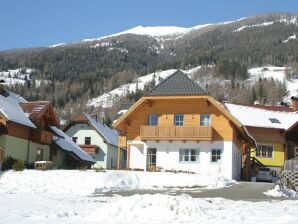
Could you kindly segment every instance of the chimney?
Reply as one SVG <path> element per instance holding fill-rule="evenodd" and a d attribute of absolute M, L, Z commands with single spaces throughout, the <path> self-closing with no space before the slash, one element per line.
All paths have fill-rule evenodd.
<path fill-rule="evenodd" d="M 292 103 L 292 107 L 296 112 L 298 109 L 298 96 L 292 96 L 291 99 Z"/>

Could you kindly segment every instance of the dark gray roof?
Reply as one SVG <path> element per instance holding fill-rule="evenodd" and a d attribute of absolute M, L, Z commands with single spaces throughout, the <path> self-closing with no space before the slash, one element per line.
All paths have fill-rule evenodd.
<path fill-rule="evenodd" d="M 145 94 L 145 96 L 167 96 L 188 95 L 204 95 L 208 94 L 206 90 L 200 85 L 189 78 L 187 74 L 183 73 L 180 69 L 156 86 Z"/>
<path fill-rule="evenodd" d="M 61 130 L 54 126 L 50 126 L 50 128 L 53 132 L 55 135 L 53 138 L 55 144 L 59 146 L 60 149 L 73 154 L 74 155 L 79 159 L 85 161 L 93 163 L 95 163 L 95 161 L 88 153 L 83 150 L 77 145 L 72 141 L 72 139 Z"/>

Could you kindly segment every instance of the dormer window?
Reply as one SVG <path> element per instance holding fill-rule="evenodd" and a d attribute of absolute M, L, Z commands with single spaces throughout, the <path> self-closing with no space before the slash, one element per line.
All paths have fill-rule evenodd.
<path fill-rule="evenodd" d="M 280 124 L 281 123 L 278 119 L 274 118 L 270 118 L 268 119 L 272 122 L 270 123 L 275 123 Z"/>

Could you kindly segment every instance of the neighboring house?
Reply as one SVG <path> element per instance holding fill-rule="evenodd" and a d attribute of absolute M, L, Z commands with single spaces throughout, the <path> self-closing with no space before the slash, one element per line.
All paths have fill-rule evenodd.
<path fill-rule="evenodd" d="M 170 76 L 154 88 L 148 92 L 112 125 L 118 130 L 121 135 L 119 139 L 119 149 L 126 146 L 127 152 L 127 167 L 132 169 L 153 170 L 160 169 L 174 171 L 186 171 L 210 175 L 220 175 L 230 179 L 239 179 L 241 171 L 241 159 L 242 151 L 247 149 L 253 142 L 240 122 L 233 117 L 221 104 L 208 95 L 205 89 L 193 81 L 185 74 L 179 70 Z"/>
<path fill-rule="evenodd" d="M 59 126 L 59 121 L 52 107 L 49 102 L 42 101 L 34 102 L 26 102 L 24 99 L 17 95 L 9 92 L 4 89 L 3 85 L 0 84 L 0 164 L 7 158 L 17 159 L 24 161 L 27 165 L 32 166 L 33 163 L 37 161 L 49 161 L 51 156 L 52 150 L 53 139 L 57 137 L 50 128 L 53 126 Z M 53 164 L 55 165 L 63 166 L 63 160 L 60 164 Z M 94 160 L 90 157 L 88 161 L 93 161 Z M 78 146 L 77 148 L 82 151 Z M 68 148 L 63 150 L 69 150 Z"/>
<path fill-rule="evenodd" d="M 235 117 L 243 124 L 256 141 L 258 146 L 257 148 L 252 149 L 251 154 L 253 165 L 263 166 L 267 166 L 279 172 L 283 166 L 286 159 L 291 158 L 295 156 L 295 149 L 298 153 L 298 112 L 298 107 L 274 106 L 255 105 L 251 105 L 228 103 L 224 103 L 225 106 L 231 113 Z M 293 99 L 293 106 L 295 105 L 295 99 Z"/>
<path fill-rule="evenodd" d="M 92 167 L 99 168 L 103 168 L 108 169 L 117 167 L 117 158 L 118 136 L 118 132 L 114 129 L 111 128 L 103 122 L 97 121 L 97 118 L 93 118 L 89 115 L 85 113 L 76 116 L 71 119 L 64 129 L 64 132 L 73 139 L 73 141 L 77 144 L 86 152 L 93 157 L 96 162 Z"/>

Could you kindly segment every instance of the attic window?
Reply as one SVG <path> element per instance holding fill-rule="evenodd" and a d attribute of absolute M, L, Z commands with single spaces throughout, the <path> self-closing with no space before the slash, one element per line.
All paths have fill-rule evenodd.
<path fill-rule="evenodd" d="M 280 124 L 281 123 L 278 119 L 274 118 L 270 118 L 268 119 L 272 122 L 270 123 L 275 123 Z"/>

